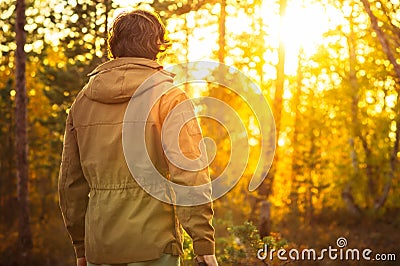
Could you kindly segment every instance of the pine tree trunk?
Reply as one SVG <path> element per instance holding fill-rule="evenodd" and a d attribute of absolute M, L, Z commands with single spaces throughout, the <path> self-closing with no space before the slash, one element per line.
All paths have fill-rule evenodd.
<path fill-rule="evenodd" d="M 225 30 L 226 10 L 226 0 L 222 0 L 221 3 L 221 7 L 219 19 L 219 45 L 218 58 L 220 63 L 224 63 L 225 59 Z"/>
<path fill-rule="evenodd" d="M 286 58 L 284 41 L 283 38 L 283 21 L 286 11 L 287 0 L 279 0 L 280 8 L 280 34 L 279 38 L 278 59 L 278 63 L 276 66 L 276 74 L 275 91 L 273 111 L 274 113 L 276 128 L 276 137 L 278 141 L 279 139 L 280 127 L 281 123 L 282 103 L 284 87 L 285 77 L 285 58 Z"/>
<path fill-rule="evenodd" d="M 273 100 L 273 104 L 272 109 L 275 122 L 275 138 L 277 142 L 279 141 L 281 124 L 282 111 L 283 101 L 283 97 L 285 78 L 285 61 L 286 59 L 285 46 L 283 38 L 283 23 L 284 17 L 286 12 L 287 0 L 279 0 L 280 10 L 279 9 L 280 19 L 279 44 L 278 51 L 278 62 L 275 68 L 276 69 L 275 92 Z M 272 194 L 272 188 L 276 171 L 277 163 L 279 160 L 279 146 L 277 146 L 275 152 L 274 161 L 268 173 L 268 177 L 264 183 L 264 187 L 261 189 L 263 195 L 267 197 Z"/>
<path fill-rule="evenodd" d="M 110 10 L 112 7 L 112 0 L 104 0 L 105 14 L 104 13 L 105 19 L 105 23 L 104 21 L 105 26 L 104 39 L 105 41 L 103 47 L 102 46 L 103 51 L 102 62 L 103 62 L 107 61 L 108 53 L 108 32 L 109 14 Z"/>
<path fill-rule="evenodd" d="M 283 20 L 286 12 L 287 0 L 279 0 L 279 4 L 280 8 L 279 10 L 280 18 L 280 30 L 278 54 L 278 62 L 276 66 L 276 75 L 277 75 L 275 83 L 275 93 L 273 101 L 273 115 L 274 117 L 276 130 L 275 137 L 276 141 L 279 141 L 281 121 L 283 95 L 285 79 L 285 49 L 283 37 Z M 265 199 L 260 206 L 262 206 L 267 203 L 268 197 L 272 194 L 272 190 L 274 179 L 276 172 L 277 163 L 279 160 L 279 156 L 278 147 L 276 147 L 276 151 L 274 157 L 274 161 L 269 171 L 266 179 L 263 184 L 259 190 L 259 194 Z M 260 232 L 264 232 L 264 234 L 260 234 L 262 237 L 270 234 L 265 228 L 262 228 L 263 224 L 270 224 L 270 221 L 265 221 L 261 219 L 260 224 L 261 228 L 259 228 Z M 260 208 L 260 212 L 262 211 Z"/>
<path fill-rule="evenodd" d="M 185 26 L 185 61 L 188 62 L 189 62 L 189 43 L 190 33 L 191 33 L 188 25 L 188 21 L 187 19 L 188 13 L 184 14 Z M 190 94 L 191 96 L 193 91 L 192 91 L 188 81 L 189 80 L 190 72 L 189 68 L 186 65 L 185 74 L 185 91 Z"/>
<path fill-rule="evenodd" d="M 300 112 L 300 97 L 302 94 L 302 82 L 303 78 L 302 65 L 303 61 L 302 59 L 303 49 L 300 49 L 298 59 L 297 73 L 297 77 L 296 90 L 293 97 L 293 104 L 294 114 L 293 137 L 292 144 L 293 150 L 291 170 L 291 178 L 290 195 L 289 193 L 290 201 L 290 208 L 291 212 L 297 216 L 299 212 L 298 203 L 298 192 L 299 184 L 297 176 L 299 174 L 299 170 L 300 165 L 297 161 L 301 160 L 301 155 L 298 148 L 300 144 L 298 137 L 299 132 L 300 120 L 301 113 Z"/>
<path fill-rule="evenodd" d="M 29 223 L 29 210 L 28 187 L 28 154 L 27 131 L 27 106 L 26 83 L 25 73 L 26 65 L 26 55 L 24 50 L 24 46 L 26 42 L 26 34 L 23 26 L 26 24 L 25 11 L 25 4 L 24 0 L 17 0 L 16 9 L 16 42 L 17 46 L 15 59 L 16 61 L 16 104 L 15 116 L 16 132 L 16 155 L 17 181 L 18 183 L 17 192 L 19 207 L 18 239 L 19 249 L 19 259 L 23 262 L 27 258 L 32 247 L 32 238 Z"/>

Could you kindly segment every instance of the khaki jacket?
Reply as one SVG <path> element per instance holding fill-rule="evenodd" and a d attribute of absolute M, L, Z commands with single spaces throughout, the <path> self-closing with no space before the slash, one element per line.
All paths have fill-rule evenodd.
<path fill-rule="evenodd" d="M 69 112 L 67 120 L 59 179 L 59 193 L 60 205 L 66 227 L 71 237 L 77 258 L 85 256 L 89 262 L 97 264 L 107 264 L 128 263 L 156 259 L 164 253 L 182 256 L 182 226 L 193 239 L 194 252 L 198 255 L 214 254 L 214 230 L 211 224 L 213 211 L 211 203 L 190 207 L 179 207 L 159 201 L 148 194 L 137 183 L 130 172 L 123 152 L 122 133 L 125 111 L 132 96 L 143 81 L 155 73 L 161 71 L 161 78 L 146 90 L 156 90 L 163 86 L 172 84 L 172 74 L 163 70 L 161 66 L 154 61 L 141 58 L 120 58 L 103 63 L 91 73 L 89 82 L 78 95 Z M 178 89 L 172 89 L 161 96 L 150 112 L 151 119 L 147 121 L 145 135 L 148 152 L 158 171 L 173 182 L 188 186 L 209 183 L 210 179 L 207 168 L 193 172 L 183 170 L 170 163 L 163 152 L 163 143 L 160 136 L 162 125 L 168 114 L 174 107 L 187 99 L 186 93 Z M 187 157 L 194 159 L 199 155 L 199 142 L 202 137 L 198 124 L 192 122 L 184 125 L 179 135 L 179 145 Z M 145 93 L 134 96 L 132 102 L 138 104 L 147 101 Z M 143 154 L 135 154 L 133 160 L 142 158 Z M 188 112 L 193 112 L 193 108 L 190 104 Z"/>

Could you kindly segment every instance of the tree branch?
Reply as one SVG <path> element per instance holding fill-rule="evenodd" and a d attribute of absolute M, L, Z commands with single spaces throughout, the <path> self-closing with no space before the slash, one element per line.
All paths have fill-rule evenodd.
<path fill-rule="evenodd" d="M 371 9 L 370 4 L 368 0 L 361 0 L 361 1 L 364 6 L 365 10 L 370 18 L 372 27 L 376 33 L 379 41 L 381 43 L 383 50 L 387 56 L 389 60 L 394 67 L 394 69 L 396 76 L 398 82 L 400 83 L 400 65 L 397 63 L 396 58 L 393 53 L 390 47 L 389 42 L 381 28 L 378 25 L 378 20 L 376 16 L 373 13 Z"/>

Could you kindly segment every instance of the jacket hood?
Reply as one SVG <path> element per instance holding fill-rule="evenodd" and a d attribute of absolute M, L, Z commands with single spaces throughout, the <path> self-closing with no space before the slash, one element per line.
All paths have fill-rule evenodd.
<path fill-rule="evenodd" d="M 143 58 L 126 57 L 128 58 L 119 58 L 111 60 L 100 65 L 88 75 L 90 78 L 88 83 L 83 90 L 85 95 L 92 100 L 103 103 L 120 103 L 129 101 L 135 92 L 144 81 L 157 71 L 161 71 L 164 75 L 158 75 L 161 77 L 157 77 L 157 83 L 168 81 L 172 82 L 173 74 L 164 70 L 162 66 L 155 61 Z"/>

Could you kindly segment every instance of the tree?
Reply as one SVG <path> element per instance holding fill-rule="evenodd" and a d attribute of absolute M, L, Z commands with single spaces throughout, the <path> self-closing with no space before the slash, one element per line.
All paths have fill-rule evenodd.
<path fill-rule="evenodd" d="M 285 46 L 283 38 L 283 23 L 287 5 L 287 0 L 279 0 L 279 15 L 280 21 L 279 40 L 279 44 L 277 52 L 278 56 L 278 61 L 275 67 L 276 72 L 275 89 L 273 100 L 273 105 L 272 110 L 274 117 L 276 130 L 275 131 L 276 133 L 274 137 L 279 141 L 281 131 L 282 113 L 283 99 L 283 95 L 285 83 Z M 277 164 L 279 161 L 279 146 L 277 145 L 275 154 L 274 161 L 270 170 L 269 170 L 267 179 L 264 182 L 263 187 L 260 188 L 261 190 L 260 194 L 264 197 L 264 201 L 268 200 L 268 197 L 272 194 L 272 190 L 275 176 L 277 171 Z M 265 216 L 261 215 L 260 224 L 260 228 L 259 230 L 262 237 L 269 235 L 269 230 L 267 224 L 271 224 L 270 217 Z M 265 203 L 260 206 L 270 206 Z M 265 212 L 269 212 L 269 210 L 263 210 Z M 260 212 L 263 212 L 261 209 Z"/>
<path fill-rule="evenodd" d="M 17 152 L 16 162 L 18 185 L 19 220 L 18 226 L 20 255 L 22 261 L 26 258 L 32 247 L 32 237 L 30 227 L 28 189 L 28 150 L 27 127 L 27 105 L 26 82 L 25 71 L 26 73 L 26 55 L 24 50 L 24 46 L 26 42 L 26 34 L 24 28 L 26 23 L 25 12 L 25 0 L 18 0 L 16 8 L 16 44 L 17 46 L 15 59 L 16 61 L 16 106 L 15 114 L 16 123 L 16 154 Z"/>
<path fill-rule="evenodd" d="M 0 42 L 5 45 L 0 48 L 0 63 L 1 67 L 0 74 L 0 126 L 1 124 L 0 136 L 3 141 L 0 150 L 0 159 L 1 163 L 0 168 L 1 173 L 0 178 L 0 223 L 9 228 L 16 220 L 17 201 L 16 196 L 15 159 L 15 151 L 14 102 L 10 93 L 15 92 L 14 76 L 11 71 L 7 66 L 15 60 L 9 56 L 10 50 L 7 44 L 13 41 L 15 37 L 10 34 L 11 29 L 15 27 L 15 18 L 14 14 L 15 6 L 11 6 L 5 2 L 0 2 L 0 14 L 8 14 L 8 18 L 0 21 L 0 27 L 4 29 L 10 30 L 0 35 Z"/>
<path fill-rule="evenodd" d="M 221 3 L 220 7 L 219 26 L 219 41 L 218 39 L 219 46 L 218 55 L 218 59 L 220 63 L 224 63 L 225 59 L 225 42 L 226 20 L 226 0 L 222 0 Z"/>
<path fill-rule="evenodd" d="M 343 12 L 344 22 L 326 33 L 324 43 L 312 58 L 313 66 L 305 82 L 310 83 L 319 83 L 321 79 L 329 81 L 321 86 L 323 93 L 320 99 L 321 107 L 317 108 L 318 113 L 323 110 L 324 104 L 328 106 L 327 117 L 322 119 L 319 128 L 323 129 L 330 127 L 330 135 L 335 139 L 331 147 L 325 146 L 323 152 L 329 154 L 330 165 L 337 164 L 328 171 L 341 178 L 329 181 L 331 194 L 329 206 L 343 204 L 353 215 L 378 214 L 386 207 L 392 206 L 396 197 L 390 197 L 389 189 L 396 188 L 390 184 L 396 182 L 396 171 L 395 167 L 398 155 L 397 133 L 398 109 L 398 85 L 395 72 L 383 49 L 379 45 L 379 38 L 372 27 L 368 27 L 368 15 L 363 9 L 362 4 L 352 1 L 333 1 L 337 9 Z M 379 24 L 391 46 L 396 45 L 397 41 L 396 29 L 385 19 L 386 15 L 380 14 L 383 22 Z M 337 197 L 338 190 L 331 191 L 332 186 L 341 187 L 341 202 L 330 202 Z M 332 141 L 331 137 L 325 136 L 325 140 Z M 384 197 L 384 204 L 379 204 Z"/>
<path fill-rule="evenodd" d="M 398 86 L 397 87 L 397 97 L 399 97 L 400 91 L 400 66 L 393 51 L 387 36 L 383 30 L 379 27 L 379 23 L 378 19 L 374 14 L 371 8 L 370 4 L 368 0 L 361 0 L 366 12 L 369 17 L 371 22 L 371 26 L 375 32 L 385 54 L 392 65 L 395 73 Z M 397 112 L 397 116 L 395 120 L 394 119 L 396 129 L 395 134 L 395 139 L 394 144 L 392 150 L 390 154 L 390 170 L 388 174 L 386 183 L 383 190 L 382 194 L 375 202 L 374 209 L 380 209 L 384 205 L 388 197 L 389 192 L 395 175 L 397 163 L 397 155 L 399 151 L 400 131 L 400 105 L 398 102 L 396 108 Z M 399 26 L 394 24 L 391 18 L 390 13 L 384 3 L 380 1 L 379 2 L 385 13 L 385 17 L 389 20 L 389 24 L 395 34 L 393 38 L 398 47 L 400 46 L 400 35 L 399 37 L 400 30 Z"/>

